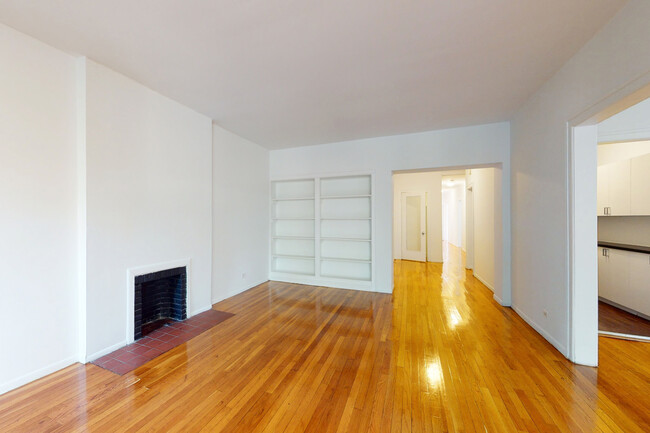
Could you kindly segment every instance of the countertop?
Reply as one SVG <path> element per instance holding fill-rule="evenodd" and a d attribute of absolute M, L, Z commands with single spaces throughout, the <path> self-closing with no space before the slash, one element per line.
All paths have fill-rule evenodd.
<path fill-rule="evenodd" d="M 650 254 L 650 246 L 635 245 L 615 243 L 609 242 L 599 241 L 598 244 L 599 247 L 609 248 L 641 253 Z"/>

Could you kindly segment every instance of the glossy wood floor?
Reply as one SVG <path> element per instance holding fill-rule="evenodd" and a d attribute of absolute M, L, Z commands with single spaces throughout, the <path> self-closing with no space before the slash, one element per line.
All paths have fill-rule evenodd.
<path fill-rule="evenodd" d="M 650 432 L 650 345 L 602 338 L 600 369 L 572 365 L 520 319 L 512 310 L 498 306 L 492 299 L 491 292 L 462 268 L 460 253 L 451 251 L 448 265 L 395 262 L 395 296 L 270 282 L 218 304 L 215 308 L 236 313 L 234 317 L 130 373 L 121 377 L 93 365 L 76 365 L 0 397 L 0 431 L 53 432 L 93 431 L 106 432 L 154 431 L 175 432 L 487 432 Z"/>
<path fill-rule="evenodd" d="M 632 314 L 603 302 L 599 300 L 599 330 L 603 331 L 642 336 L 645 337 L 650 337 L 650 321 L 638 316 Z"/>

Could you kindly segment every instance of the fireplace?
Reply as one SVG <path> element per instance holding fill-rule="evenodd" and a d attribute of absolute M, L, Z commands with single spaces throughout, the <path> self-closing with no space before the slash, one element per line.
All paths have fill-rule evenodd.
<path fill-rule="evenodd" d="M 171 321 L 179 321 L 187 319 L 187 274 L 186 267 L 183 266 L 136 276 L 134 280 L 134 320 L 133 339 L 137 340 L 149 333 Z"/>

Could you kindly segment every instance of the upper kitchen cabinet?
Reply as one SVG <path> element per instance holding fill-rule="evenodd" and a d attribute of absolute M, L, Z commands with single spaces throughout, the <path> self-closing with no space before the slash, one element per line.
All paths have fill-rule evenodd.
<path fill-rule="evenodd" d="M 650 153 L 635 158 L 598 166 L 597 195 L 598 216 L 628 216 L 633 215 L 637 216 L 650 215 Z"/>
<path fill-rule="evenodd" d="M 618 216 L 631 214 L 631 189 L 630 191 L 631 179 L 630 160 L 626 160 L 600 166 L 598 168 L 597 190 L 598 216 Z"/>
<path fill-rule="evenodd" d="M 631 159 L 631 215 L 650 215 L 650 154 L 648 154 Z"/>

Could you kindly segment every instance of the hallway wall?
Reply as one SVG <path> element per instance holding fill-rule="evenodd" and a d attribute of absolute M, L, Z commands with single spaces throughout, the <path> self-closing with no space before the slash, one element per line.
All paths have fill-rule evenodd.
<path fill-rule="evenodd" d="M 474 201 L 474 265 L 473 270 L 475 276 L 494 292 L 495 276 L 494 246 L 496 233 L 495 216 L 495 184 L 496 180 L 494 168 L 471 169 L 467 177 L 467 186 L 473 187 Z"/>

